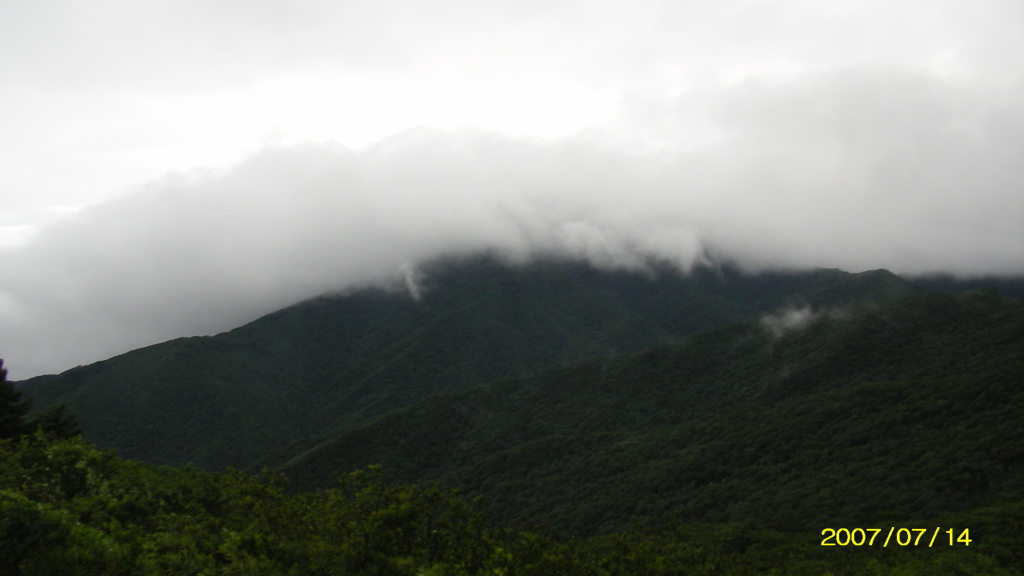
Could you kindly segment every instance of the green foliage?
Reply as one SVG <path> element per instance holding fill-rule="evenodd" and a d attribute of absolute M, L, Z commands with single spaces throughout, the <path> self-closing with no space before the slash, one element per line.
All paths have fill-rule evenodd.
<path fill-rule="evenodd" d="M 954 516 L 907 520 L 917 526 L 969 526 L 974 539 L 971 546 L 904 549 L 821 547 L 818 526 L 798 532 L 784 532 L 749 523 L 694 524 L 678 518 L 661 526 L 635 527 L 599 536 L 560 541 L 542 533 L 487 527 L 480 504 L 448 489 L 386 483 L 378 466 L 346 474 L 331 489 L 313 493 L 288 493 L 285 478 L 268 471 L 254 476 L 235 471 L 212 473 L 193 468 L 156 467 L 117 458 L 77 439 L 61 439 L 40 435 L 0 447 L 0 573 L 12 576 L 61 574 L 80 575 L 347 575 L 544 576 L 560 573 L 583 576 L 629 576 L 785 574 L 1018 574 L 1024 549 L 1019 537 L 1024 520 L 1024 499 L 1004 500 Z"/>
<path fill-rule="evenodd" d="M 30 417 L 31 398 L 23 398 L 21 391 L 6 379 L 7 370 L 3 368 L 3 360 L 0 358 L 0 440 L 13 440 L 37 430 L 61 438 L 70 438 L 80 433 L 76 417 L 68 412 L 67 407 L 62 403 L 55 404 L 40 414 Z"/>
<path fill-rule="evenodd" d="M 322 492 L 290 495 L 284 491 L 284 478 L 268 471 L 255 477 L 235 471 L 216 474 L 192 468 L 159 468 L 119 459 L 110 452 L 99 451 L 78 439 L 59 439 L 39 434 L 0 449 L 0 548 L 5 552 L 0 561 L 2 574 L 415 574 L 424 568 L 439 573 L 478 574 L 495 553 L 477 506 L 450 490 L 384 484 L 379 468 L 345 474 L 338 486 Z"/>
<path fill-rule="evenodd" d="M 57 403 L 52 405 L 44 411 L 34 417 L 33 423 L 45 434 L 52 435 L 59 438 L 69 438 L 78 436 L 81 432 L 77 419 L 68 409 L 64 403 Z"/>

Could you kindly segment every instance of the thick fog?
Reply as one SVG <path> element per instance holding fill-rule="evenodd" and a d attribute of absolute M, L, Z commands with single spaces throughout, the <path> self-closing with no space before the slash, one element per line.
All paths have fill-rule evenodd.
<path fill-rule="evenodd" d="M 0 6 L 0 153 L 7 159 L 0 166 L 0 354 L 14 379 L 58 371 L 177 336 L 216 333 L 315 294 L 408 279 L 424 260 L 487 250 L 518 260 L 544 255 L 575 256 L 602 266 L 639 268 L 652 259 L 670 262 L 685 270 L 710 260 L 733 260 L 749 269 L 835 267 L 853 271 L 886 267 L 898 273 L 950 272 L 962 275 L 1024 274 L 1024 12 L 1014 3 L 749 2 L 499 3 L 437 2 L 433 7 L 394 1 L 375 5 L 313 2 L 296 5 L 169 2 L 115 10 L 112 3 L 58 3 L 65 11 L 14 2 Z"/>

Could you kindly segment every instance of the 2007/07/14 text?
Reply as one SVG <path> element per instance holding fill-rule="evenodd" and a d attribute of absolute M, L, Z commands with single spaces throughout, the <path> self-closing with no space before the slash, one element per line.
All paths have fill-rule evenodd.
<path fill-rule="evenodd" d="M 969 534 L 969 529 L 965 528 L 957 534 L 957 530 L 952 528 L 942 531 L 939 526 L 932 531 L 926 528 L 902 528 L 890 527 L 881 546 L 886 547 L 891 544 L 901 546 L 925 546 L 931 547 L 936 544 L 953 546 L 959 544 L 969 546 L 972 541 Z M 877 537 L 885 530 L 880 528 L 824 528 L 821 533 L 823 537 L 821 546 L 875 546 Z M 932 532 L 929 538 L 922 539 L 928 532 Z M 944 536 L 939 538 L 940 531 Z"/>

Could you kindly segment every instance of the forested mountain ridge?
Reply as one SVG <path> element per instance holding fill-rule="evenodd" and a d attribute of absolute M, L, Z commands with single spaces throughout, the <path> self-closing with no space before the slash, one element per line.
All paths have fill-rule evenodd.
<path fill-rule="evenodd" d="M 678 514 L 688 521 L 754 521 L 793 530 L 807 524 L 842 525 L 956 512 L 1003 495 L 1024 493 L 1024 336 L 1024 303 L 988 292 L 953 295 L 922 295 L 820 316 L 781 336 L 762 323 L 739 325 L 663 344 L 632 354 L 552 368 L 526 378 L 435 396 L 366 424 L 343 431 L 285 464 L 283 470 L 301 487 L 312 487 L 344 470 L 380 462 L 395 480 L 428 483 L 437 481 L 485 494 L 496 516 L 515 525 L 556 527 L 568 534 L 623 530 L 633 521 L 658 522 Z"/>
<path fill-rule="evenodd" d="M 129 352 L 108 360 L 20 384 L 39 407 L 64 401 L 79 418 L 85 438 L 122 455 L 160 464 L 194 463 L 209 468 L 250 465 L 299 441 L 363 422 L 440 392 L 457 391 L 500 379 L 525 376 L 549 366 L 638 349 L 676 337 L 752 320 L 788 305 L 837 305 L 854 301 L 885 299 L 916 291 L 905 282 L 885 270 L 855 274 L 833 270 L 748 275 L 729 268 L 698 268 L 686 276 L 665 268 L 642 273 L 597 270 L 578 263 L 545 260 L 512 267 L 484 257 L 439 262 L 423 267 L 419 300 L 402 291 L 368 290 L 314 299 L 263 317 L 232 331 L 210 337 L 183 338 Z"/>
<path fill-rule="evenodd" d="M 192 466 L 174 468 L 131 461 L 52 432 L 21 411 L 15 436 L 0 437 L 0 571 L 6 574 L 380 574 L 648 576 L 767 574 L 1021 574 L 1024 508 L 1024 303 L 989 290 L 958 294 L 922 294 L 885 270 L 852 275 L 837 271 L 749 276 L 705 268 L 688 277 L 610 273 L 550 262 L 517 269 L 479 260 L 446 264 L 427 273 L 419 301 L 398 292 L 368 291 L 308 301 L 217 337 L 175 340 L 18 387 L 34 393 L 37 409 L 58 398 L 88 409 L 89 417 L 142 448 L 163 433 L 172 437 L 155 450 L 220 459 L 233 448 L 247 459 L 290 432 L 295 442 L 251 460 L 250 465 L 271 464 L 288 474 L 211 473 Z M 937 546 L 822 546 L 828 528 L 942 528 Z M 502 369 L 479 381 L 491 350 L 503 354 Z M 104 419 L 110 406 L 131 420 Z M 300 416 L 286 430 L 288 409 Z"/>

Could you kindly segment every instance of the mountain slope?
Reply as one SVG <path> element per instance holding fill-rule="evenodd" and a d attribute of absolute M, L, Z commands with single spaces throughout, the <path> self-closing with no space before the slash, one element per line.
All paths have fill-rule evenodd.
<path fill-rule="evenodd" d="M 329 433 L 339 427 L 354 426 L 437 393 L 465 389 L 485 382 L 526 375 L 555 364 L 634 350 L 675 337 L 754 319 L 781 306 L 805 304 L 832 305 L 859 300 L 886 299 L 915 290 L 885 270 L 853 275 L 835 270 L 747 275 L 728 269 L 698 269 L 686 277 L 664 269 L 647 275 L 596 270 L 577 263 L 543 261 L 511 268 L 487 258 L 442 261 L 425 267 L 421 300 L 399 291 L 370 290 L 309 300 L 218 336 L 176 339 L 63 373 L 21 383 L 39 407 L 62 400 L 78 415 L 85 438 L 104 448 L 116 448 L 123 456 L 166 465 L 192 462 L 208 468 L 245 467 L 276 452 L 290 453 L 292 443 Z"/>
<path fill-rule="evenodd" d="M 552 526 L 571 534 L 624 529 L 634 517 L 648 522 L 680 514 L 687 521 L 756 521 L 794 530 L 937 515 L 965 509 L 1001 495 L 1024 493 L 1024 303 L 990 293 L 915 296 L 840 314 L 823 314 L 801 329 L 778 336 L 761 324 L 728 327 L 628 355 L 550 369 L 530 377 L 436 396 L 366 424 L 347 429 L 288 462 L 283 469 L 301 489 L 322 485 L 338 472 L 378 462 L 398 480 L 428 483 L 437 481 L 487 495 L 491 511 L 504 523 Z"/>

